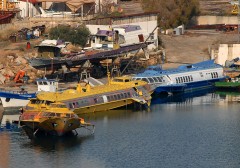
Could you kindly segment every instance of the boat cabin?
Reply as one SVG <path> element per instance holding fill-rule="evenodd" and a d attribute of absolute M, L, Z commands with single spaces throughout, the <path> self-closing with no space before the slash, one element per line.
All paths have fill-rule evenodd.
<path fill-rule="evenodd" d="M 35 46 L 35 48 L 38 48 L 38 57 L 44 58 L 48 58 L 59 57 L 63 56 L 62 51 L 62 50 L 66 49 L 66 46 L 70 43 L 65 42 L 61 40 L 45 40 L 40 43 L 40 44 Z"/>
<path fill-rule="evenodd" d="M 38 79 L 36 80 L 38 88 L 38 91 L 55 92 L 56 92 L 58 88 L 58 81 L 53 79 L 47 79 L 43 78 L 45 79 Z"/>
<path fill-rule="evenodd" d="M 138 82 L 133 80 L 132 78 L 127 76 L 122 76 L 124 77 L 116 77 L 111 80 L 111 84 L 125 85 L 131 82 L 134 82 L 136 86 L 137 85 L 140 84 Z"/>

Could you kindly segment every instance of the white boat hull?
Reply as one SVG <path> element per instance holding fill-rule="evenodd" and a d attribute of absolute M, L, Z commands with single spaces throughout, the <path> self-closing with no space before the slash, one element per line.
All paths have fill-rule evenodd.
<path fill-rule="evenodd" d="M 9 108 L 18 108 L 26 106 L 29 101 L 30 100 L 16 99 L 12 98 L 9 100 L 8 100 L 4 97 L 0 97 L 2 104 L 2 105 L 4 109 Z"/>

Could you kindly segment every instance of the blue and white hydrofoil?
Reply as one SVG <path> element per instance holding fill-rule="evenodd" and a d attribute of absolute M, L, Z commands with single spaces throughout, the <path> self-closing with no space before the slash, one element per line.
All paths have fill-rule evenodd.
<path fill-rule="evenodd" d="M 137 74 L 133 78 L 137 80 L 138 79 L 144 80 L 153 85 L 155 85 L 156 89 L 155 88 L 155 93 L 173 93 L 193 91 L 198 89 L 202 89 L 210 87 L 213 87 L 215 82 L 224 80 L 227 77 L 224 75 L 224 71 L 222 66 L 214 63 L 214 60 L 208 60 L 206 61 L 205 61 L 193 64 L 183 65 L 173 69 L 164 70 L 159 66 L 151 66 L 142 73 Z"/>

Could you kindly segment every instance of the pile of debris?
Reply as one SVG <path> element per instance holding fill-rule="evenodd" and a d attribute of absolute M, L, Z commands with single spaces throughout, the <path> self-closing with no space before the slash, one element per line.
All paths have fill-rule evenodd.
<path fill-rule="evenodd" d="M 18 83 L 30 83 L 35 82 L 35 79 L 44 75 L 44 72 L 42 71 L 37 70 L 33 68 L 29 65 L 26 57 L 13 53 L 10 53 L 5 57 L 0 60 L 0 82 L 1 84 Z"/>

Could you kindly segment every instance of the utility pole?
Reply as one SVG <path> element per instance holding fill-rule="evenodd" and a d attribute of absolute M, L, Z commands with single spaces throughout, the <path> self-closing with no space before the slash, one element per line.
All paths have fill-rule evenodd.
<path fill-rule="evenodd" d="M 238 0 L 238 43 L 240 43 L 240 0 Z"/>

